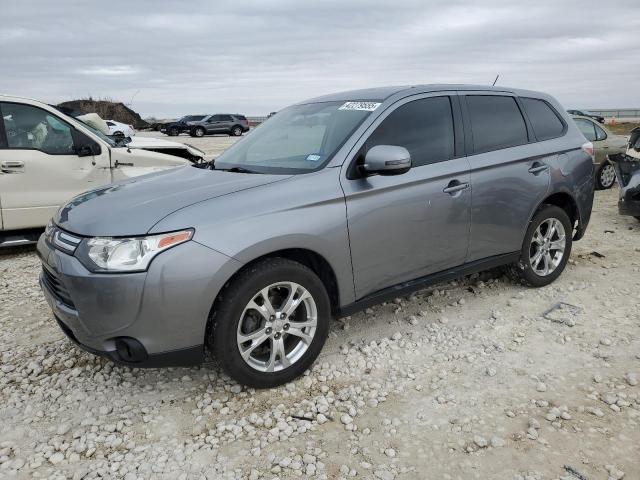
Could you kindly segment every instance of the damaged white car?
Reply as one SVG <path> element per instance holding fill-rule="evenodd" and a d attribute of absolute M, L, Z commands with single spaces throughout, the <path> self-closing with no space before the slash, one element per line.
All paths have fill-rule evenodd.
<path fill-rule="evenodd" d="M 80 193 L 120 180 L 174 167 L 204 162 L 204 152 L 188 145 L 153 138 L 112 138 L 104 133 L 109 131 L 105 121 L 95 114 L 83 115 L 75 118 L 49 105 L 29 99 L 0 95 L 0 202 L 0 247 L 27 243 L 36 240 L 40 230 L 61 205 Z"/>

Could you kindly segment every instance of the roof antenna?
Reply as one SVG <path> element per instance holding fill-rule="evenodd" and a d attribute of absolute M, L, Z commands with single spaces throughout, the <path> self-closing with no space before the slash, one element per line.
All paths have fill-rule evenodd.
<path fill-rule="evenodd" d="M 493 86 L 495 86 L 496 82 L 497 83 L 499 76 L 499 74 L 498 74 L 495 79 L 492 85 Z"/>

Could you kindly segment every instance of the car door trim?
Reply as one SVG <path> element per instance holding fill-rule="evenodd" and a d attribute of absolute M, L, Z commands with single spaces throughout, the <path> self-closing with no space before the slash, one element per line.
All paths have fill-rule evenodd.
<path fill-rule="evenodd" d="M 460 266 L 448 269 L 394 285 L 367 295 L 350 304 L 340 307 L 338 313 L 338 317 L 349 316 L 370 307 L 398 297 L 406 295 L 415 291 L 423 289 L 429 286 L 453 280 L 460 277 L 511 263 L 517 262 L 520 257 L 520 252 L 511 252 L 513 253 L 502 254 L 460 265 Z"/>

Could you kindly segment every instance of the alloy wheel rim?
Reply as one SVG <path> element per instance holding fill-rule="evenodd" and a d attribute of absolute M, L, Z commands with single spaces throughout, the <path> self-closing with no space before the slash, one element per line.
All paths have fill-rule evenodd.
<path fill-rule="evenodd" d="M 562 261 L 566 245 L 566 233 L 563 225 L 557 218 L 547 218 L 537 228 L 531 240 L 529 252 L 529 260 L 531 267 L 536 274 L 540 276 L 546 276 L 551 274 L 555 271 Z"/>
<path fill-rule="evenodd" d="M 603 187 L 607 188 L 613 185 L 615 178 L 615 171 L 613 165 L 607 163 L 601 170 L 600 177 L 600 181 Z"/>
<path fill-rule="evenodd" d="M 261 372 L 276 372 L 286 369 L 298 361 L 307 351 L 313 341 L 317 326 L 317 307 L 315 301 L 306 288 L 294 282 L 277 282 L 266 287 L 257 292 L 243 309 L 237 328 L 237 348 L 242 358 L 250 367 Z"/>

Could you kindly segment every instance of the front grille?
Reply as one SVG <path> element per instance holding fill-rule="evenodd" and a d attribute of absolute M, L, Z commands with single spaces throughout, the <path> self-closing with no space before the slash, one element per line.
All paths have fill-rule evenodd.
<path fill-rule="evenodd" d="M 43 265 L 43 280 L 46 286 L 56 299 L 69 308 L 75 309 L 75 306 L 70 296 L 68 291 L 61 282 L 54 271 Z"/>
<path fill-rule="evenodd" d="M 83 238 L 77 237 L 62 230 L 50 223 L 45 230 L 45 236 L 50 245 L 57 249 L 69 254 L 73 254 L 75 250 L 82 240 Z"/>

